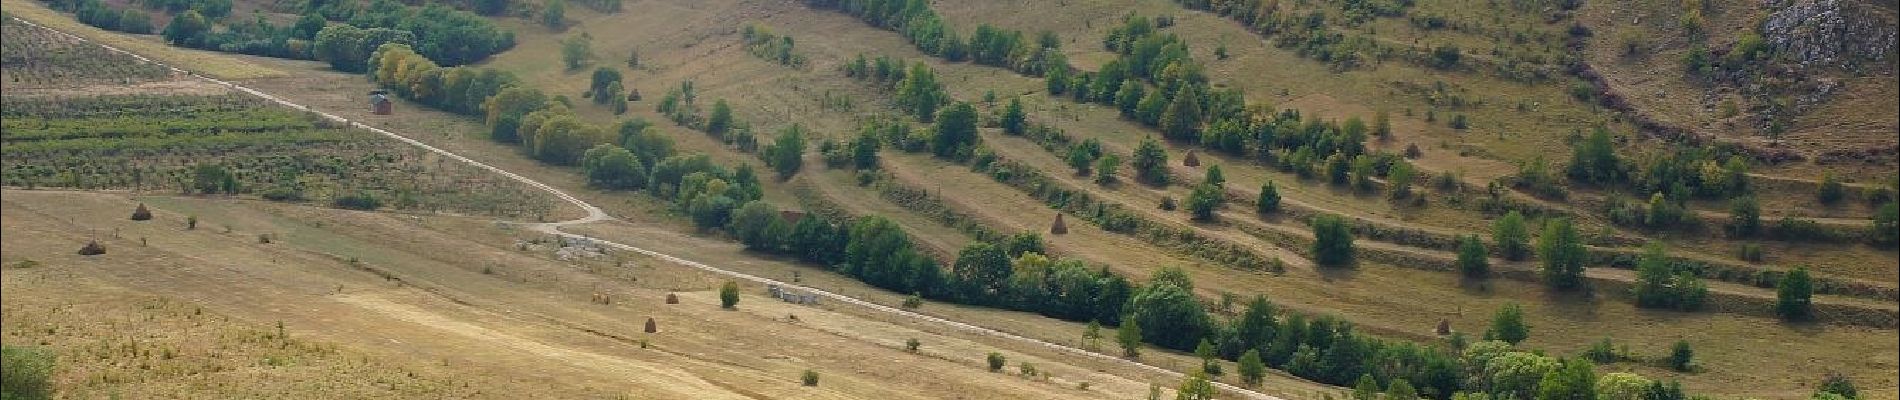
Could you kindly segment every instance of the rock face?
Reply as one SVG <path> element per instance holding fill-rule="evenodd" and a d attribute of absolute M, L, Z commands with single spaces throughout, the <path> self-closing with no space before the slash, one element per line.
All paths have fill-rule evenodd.
<path fill-rule="evenodd" d="M 1890 10 L 1884 10 L 1853 0 L 1769 0 L 1770 6 L 1785 2 L 1786 6 L 1768 16 L 1761 27 L 1765 40 L 1779 53 L 1805 68 L 1836 67 L 1855 69 L 1888 60 L 1893 54 L 1896 43 L 1896 26 Z M 1878 72 L 1890 74 L 1891 69 L 1883 69 Z"/>

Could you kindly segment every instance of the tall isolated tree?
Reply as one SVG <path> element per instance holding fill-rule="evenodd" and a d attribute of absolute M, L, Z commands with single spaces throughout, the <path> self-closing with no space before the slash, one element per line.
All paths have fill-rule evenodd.
<path fill-rule="evenodd" d="M 1588 257 L 1581 238 L 1571 222 L 1566 218 L 1556 218 L 1546 222 L 1543 233 L 1538 239 L 1539 255 L 1543 262 L 1542 274 L 1547 285 L 1560 290 L 1568 290 L 1582 288 L 1585 283 L 1583 277 Z"/>
<path fill-rule="evenodd" d="M 1165 185 L 1169 182 L 1168 166 L 1167 168 L 1168 157 L 1165 151 L 1158 142 L 1150 138 L 1145 138 L 1134 151 L 1130 165 L 1135 169 L 1137 180 L 1152 185 Z"/>
<path fill-rule="evenodd" d="M 1777 295 L 1776 312 L 1782 319 L 1790 321 L 1804 321 L 1812 318 L 1812 300 L 1813 286 L 1806 266 L 1795 268 L 1784 275 L 1777 284 Z"/>
<path fill-rule="evenodd" d="M 1256 203 L 1257 212 L 1263 214 L 1273 213 L 1279 211 L 1281 199 L 1276 184 L 1269 179 L 1262 187 Z"/>
<path fill-rule="evenodd" d="M 1494 244 L 1499 247 L 1501 253 L 1507 260 L 1518 261 L 1524 260 L 1530 255 L 1529 236 L 1524 217 L 1517 211 L 1513 210 L 1495 222 L 1492 231 L 1492 239 Z"/>
<path fill-rule="evenodd" d="M 1529 325 L 1525 322 L 1522 307 L 1515 303 L 1507 303 L 1494 314 L 1490 327 L 1485 333 L 1485 340 L 1497 340 L 1509 343 L 1514 345 L 1521 342 L 1529 337 Z"/>
<path fill-rule="evenodd" d="M 1315 263 L 1324 266 L 1345 266 L 1351 264 L 1354 257 L 1353 236 L 1343 217 L 1331 214 L 1323 214 L 1313 218 L 1311 223 L 1315 240 L 1313 247 L 1314 259 Z"/>
<path fill-rule="evenodd" d="M 764 152 L 770 165 L 774 170 L 781 181 L 790 179 L 794 175 L 802 168 L 803 156 L 806 146 L 802 125 L 795 123 L 790 126 L 780 130 L 774 142 L 766 147 Z"/>
<path fill-rule="evenodd" d="M 953 158 L 958 156 L 960 152 L 976 143 L 978 139 L 977 126 L 977 114 L 974 106 L 967 102 L 957 102 L 946 109 L 939 115 L 931 145 L 933 154 L 943 158 Z"/>
<path fill-rule="evenodd" d="M 1027 123 L 1024 108 L 1019 98 L 1011 98 L 1002 115 L 1000 124 L 1005 133 L 1013 135 L 1021 135 L 1025 133 L 1027 127 Z"/>
<path fill-rule="evenodd" d="M 1467 278 L 1483 278 L 1489 276 L 1488 252 L 1481 240 L 1474 234 L 1461 237 L 1456 263 L 1461 273 Z"/>
<path fill-rule="evenodd" d="M 1117 327 L 1116 336 L 1116 341 L 1121 349 L 1124 357 L 1133 358 L 1139 357 L 1143 335 L 1142 329 L 1136 319 L 1131 317 L 1124 317 L 1120 326 Z"/>
<path fill-rule="evenodd" d="M 1250 348 L 1238 358 L 1238 372 L 1244 385 L 1257 387 L 1262 383 L 1265 375 L 1265 365 L 1258 349 Z"/>

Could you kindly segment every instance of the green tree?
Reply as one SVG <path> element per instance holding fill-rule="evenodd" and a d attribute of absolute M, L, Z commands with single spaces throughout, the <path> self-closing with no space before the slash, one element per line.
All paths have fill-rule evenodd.
<path fill-rule="evenodd" d="M 1103 156 L 1096 160 L 1096 178 L 1093 180 L 1098 184 L 1110 184 L 1118 181 L 1117 174 L 1121 161 L 1120 156 L 1109 154 Z"/>
<path fill-rule="evenodd" d="M 1203 184 L 1195 186 L 1188 199 L 1188 207 L 1193 219 L 1197 221 L 1211 221 L 1215 220 L 1215 214 L 1223 196 L 1220 189 L 1216 186 L 1209 184 Z"/>
<path fill-rule="evenodd" d="M 977 302 L 994 302 L 997 297 L 1002 295 L 1012 272 L 1010 259 L 1004 249 L 987 242 L 976 241 L 966 245 L 959 253 L 951 271 L 963 291 L 964 298 Z"/>
<path fill-rule="evenodd" d="M 1202 184 L 1214 186 L 1215 188 L 1224 189 L 1224 185 L 1225 181 L 1224 174 L 1219 165 L 1211 165 L 1205 173 Z"/>
<path fill-rule="evenodd" d="M 1019 98 L 1011 98 L 1003 113 L 1000 124 L 1005 133 L 1015 135 L 1020 135 L 1025 133 L 1027 126 L 1025 112 Z"/>
<path fill-rule="evenodd" d="M 1415 173 L 1410 163 L 1403 160 L 1398 160 L 1393 162 L 1388 171 L 1387 178 L 1389 190 L 1389 197 L 1393 199 L 1407 199 L 1411 194 L 1411 186 L 1415 178 Z"/>
<path fill-rule="evenodd" d="M 725 99 L 718 99 L 715 103 L 705 125 L 705 132 L 716 137 L 723 137 L 733 127 L 733 120 L 732 109 Z"/>
<path fill-rule="evenodd" d="M 739 288 L 736 282 L 728 281 L 721 286 L 719 293 L 721 307 L 725 309 L 733 309 L 739 301 Z"/>
<path fill-rule="evenodd" d="M 1394 378 L 1388 386 L 1385 395 L 1385 400 L 1419 400 L 1419 394 L 1416 388 L 1406 380 L 1402 378 Z"/>
<path fill-rule="evenodd" d="M 1563 360 L 1561 368 L 1547 372 L 1539 379 L 1536 400 L 1596 400 L 1595 387 L 1597 383 L 1592 364 L 1588 360 L 1576 359 L 1572 360 Z"/>
<path fill-rule="evenodd" d="M 803 156 L 806 145 L 802 126 L 796 123 L 780 130 L 780 131 L 772 144 L 768 145 L 764 150 L 768 163 L 774 170 L 781 181 L 788 180 L 802 168 Z"/>
<path fill-rule="evenodd" d="M 548 0 L 545 4 L 541 18 L 541 23 L 548 28 L 559 30 L 564 28 L 566 23 L 565 16 L 565 0 Z"/>
<path fill-rule="evenodd" d="M 1506 259 L 1514 261 L 1522 261 L 1530 255 L 1529 237 L 1524 218 L 1518 211 L 1513 210 L 1494 223 L 1492 231 L 1493 241 L 1499 247 L 1500 251 Z"/>
<path fill-rule="evenodd" d="M 1116 335 L 1116 339 L 1124 357 L 1134 358 L 1139 357 L 1142 341 L 1143 333 L 1138 321 L 1131 316 L 1122 318 L 1122 323 L 1117 328 Z"/>
<path fill-rule="evenodd" d="M 1259 350 L 1255 348 L 1249 348 L 1238 360 L 1238 372 L 1244 384 L 1248 386 L 1259 386 L 1262 382 L 1265 375 L 1265 365 L 1261 358 Z"/>
<path fill-rule="evenodd" d="M 1269 180 L 1262 187 L 1256 203 L 1257 212 L 1263 214 L 1278 212 L 1280 209 L 1281 198 L 1273 181 Z"/>
<path fill-rule="evenodd" d="M 1161 127 L 1165 136 L 1173 140 L 1195 140 L 1199 130 L 1203 113 L 1200 106 L 1202 99 L 1198 85 L 1187 85 L 1176 94 L 1161 116 Z"/>
<path fill-rule="evenodd" d="M 936 156 L 944 158 L 953 158 L 958 156 L 959 152 L 976 143 L 978 139 L 977 128 L 977 114 L 974 106 L 967 102 L 957 102 L 939 114 L 934 135 L 932 139 L 932 151 Z"/>
<path fill-rule="evenodd" d="M 1804 321 L 1812 317 L 1812 298 L 1813 288 L 1807 267 L 1798 267 L 1784 275 L 1777 284 L 1777 299 L 1776 312 L 1782 319 L 1792 321 Z"/>
<path fill-rule="evenodd" d="M 1217 354 L 1212 343 L 1203 337 L 1195 348 L 1195 355 L 1201 359 L 1203 366 L 1201 371 L 1211 376 L 1218 376 L 1224 373 Z"/>
<path fill-rule="evenodd" d="M 986 355 L 986 360 L 989 372 L 1000 372 L 1007 362 L 1005 356 L 998 352 L 991 352 Z"/>
<path fill-rule="evenodd" d="M 591 46 L 591 36 L 584 33 L 580 35 L 575 35 L 561 40 L 561 52 L 563 62 L 567 69 L 574 70 L 582 67 L 594 57 Z M 562 0 L 550 0 L 558 2 Z"/>
<path fill-rule="evenodd" d="M 1313 250 L 1315 263 L 1324 266 L 1342 266 L 1349 265 L 1354 257 L 1353 236 L 1342 217 L 1331 214 L 1322 214 L 1313 218 L 1311 223 L 1315 239 Z"/>
<path fill-rule="evenodd" d="M 1837 203 L 1845 197 L 1845 187 L 1833 173 L 1827 173 L 1824 176 L 1817 193 L 1817 197 L 1820 202 L 1826 205 L 1832 205 Z"/>
<path fill-rule="evenodd" d="M 1131 166 L 1136 170 L 1136 179 L 1148 184 L 1159 186 L 1167 184 L 1169 180 L 1168 167 L 1167 168 L 1168 157 L 1165 151 L 1158 142 L 1151 138 L 1145 138 L 1134 151 Z"/>
<path fill-rule="evenodd" d="M 1392 132 L 1392 127 L 1389 115 L 1386 111 L 1381 110 L 1376 113 L 1374 122 L 1373 135 L 1381 139 L 1390 139 Z"/>
<path fill-rule="evenodd" d="M 1880 207 L 1875 213 L 1872 219 L 1871 238 L 1875 244 L 1890 247 L 1900 244 L 1900 203 L 1890 201 Z"/>
<path fill-rule="evenodd" d="M 1732 199 L 1730 205 L 1730 220 L 1726 227 L 1729 234 L 1733 237 L 1750 237 L 1759 232 L 1761 226 L 1759 205 L 1753 196 L 1742 196 Z"/>
<path fill-rule="evenodd" d="M 852 144 L 854 165 L 857 169 L 864 170 L 874 169 L 878 168 L 878 152 L 882 144 L 875 135 L 868 132 L 859 136 Z"/>
<path fill-rule="evenodd" d="M 173 18 L 163 31 L 162 35 L 165 40 L 175 45 L 189 47 L 201 47 L 205 35 L 211 31 L 211 22 L 196 10 L 187 10 Z"/>
<path fill-rule="evenodd" d="M 1131 313 L 1130 317 L 1144 326 L 1167 328 L 1143 331 L 1145 341 L 1167 349 L 1190 350 L 1210 331 L 1211 323 L 1206 310 L 1198 298 L 1192 294 L 1194 289 L 1183 271 L 1169 266 L 1156 273 L 1149 285 L 1143 288 L 1130 298 L 1126 308 Z"/>
<path fill-rule="evenodd" d="M 1485 333 L 1485 340 L 1500 340 L 1514 345 L 1521 342 L 1529 337 L 1529 327 L 1524 319 L 1522 307 L 1515 303 L 1507 303 L 1494 314 L 1490 327 Z"/>
<path fill-rule="evenodd" d="M 1680 372 L 1688 372 L 1692 370 L 1693 357 L 1694 353 L 1691 344 L 1684 340 L 1680 340 L 1672 346 L 1671 354 L 1668 360 L 1669 366 L 1674 370 Z"/>
<path fill-rule="evenodd" d="M 1217 394 L 1209 379 L 1207 374 L 1203 372 L 1195 372 L 1186 379 L 1177 390 L 1176 400 L 1213 400 Z"/>
<path fill-rule="evenodd" d="M 1488 252 L 1481 240 L 1475 235 L 1466 235 L 1461 238 L 1456 262 L 1461 273 L 1467 278 L 1483 278 L 1489 276 Z"/>
<path fill-rule="evenodd" d="M 1275 320 L 1271 303 L 1263 296 L 1256 295 L 1247 305 L 1240 317 L 1232 321 L 1233 328 L 1231 331 L 1232 339 L 1240 349 L 1265 349 L 1274 340 L 1278 327 Z"/>
<path fill-rule="evenodd" d="M 602 143 L 584 152 L 582 164 L 584 173 L 588 178 L 590 185 L 612 189 L 640 189 L 646 182 L 647 178 L 645 168 L 632 152 L 615 145 Z"/>
<path fill-rule="evenodd" d="M 621 95 L 624 90 L 614 89 L 614 84 L 621 83 L 624 77 L 620 71 L 610 67 L 602 66 L 595 69 L 592 75 L 587 95 L 595 104 L 609 104 L 617 100 L 623 103 L 625 102 Z"/>
<path fill-rule="evenodd" d="M 53 390 L 50 379 L 53 372 L 55 359 L 50 353 L 37 348 L 6 345 L 0 347 L 0 383 L 0 398 L 11 400 L 15 399 L 26 400 L 42 400 L 52 398 Z"/>
<path fill-rule="evenodd" d="M 771 235 L 771 225 L 776 222 L 781 221 L 777 208 L 766 202 L 756 200 L 745 203 L 733 212 L 729 222 L 728 229 L 748 250 L 761 251 L 774 251 L 779 238 Z"/>
<path fill-rule="evenodd" d="M 1614 147 L 1607 129 L 1598 127 L 1573 149 L 1573 157 L 1567 172 L 1571 179 L 1579 181 L 1600 184 L 1608 184 L 1622 181 L 1621 162 L 1616 156 Z"/>
<path fill-rule="evenodd" d="M 1543 233 L 1538 239 L 1538 251 L 1543 263 L 1542 274 L 1546 283 L 1551 287 L 1562 290 L 1581 288 L 1585 282 L 1583 278 L 1587 256 L 1582 240 L 1571 222 L 1566 218 L 1557 218 L 1546 222 Z"/>
<path fill-rule="evenodd" d="M 1364 374 L 1357 379 L 1353 387 L 1352 396 L 1352 400 L 1379 400 L 1380 392 L 1381 391 L 1376 379 L 1370 374 Z"/>

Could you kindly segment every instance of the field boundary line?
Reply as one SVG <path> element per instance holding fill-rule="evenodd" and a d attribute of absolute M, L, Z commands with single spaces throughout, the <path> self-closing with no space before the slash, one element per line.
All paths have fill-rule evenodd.
<path fill-rule="evenodd" d="M 521 175 L 447 151 L 401 135 L 306 106 L 252 88 L 189 71 L 124 50 L 16 17 L 8 16 L 17 21 L 86 43 L 131 56 L 141 61 L 157 65 L 294 109 L 311 113 L 332 121 L 344 123 L 350 127 L 364 129 L 498 174 L 547 192 L 586 211 L 587 216 L 574 220 L 544 223 L 502 222 L 527 226 L 531 230 L 642 254 L 674 263 L 717 274 L 762 284 L 796 288 L 837 301 L 875 311 L 938 324 L 967 332 L 1035 345 L 1062 352 L 1094 359 L 1118 363 L 1145 371 L 1184 380 L 1187 374 L 1157 366 L 972 324 L 896 308 L 824 290 L 716 267 L 660 252 L 589 236 L 561 231 L 562 226 L 617 220 L 601 209 L 562 190 Z M 1209 380 L 1210 384 L 1227 392 L 1259 400 L 1285 400 L 1280 398 L 1219 381 Z"/>

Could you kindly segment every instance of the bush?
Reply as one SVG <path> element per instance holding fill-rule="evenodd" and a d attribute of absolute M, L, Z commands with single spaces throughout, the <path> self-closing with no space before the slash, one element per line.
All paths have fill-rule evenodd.
<path fill-rule="evenodd" d="M 1592 361 L 1598 364 L 1607 364 L 1615 362 L 1618 358 L 1614 348 L 1612 339 L 1606 337 L 1599 341 L 1594 343 L 1584 351 L 1583 357 Z"/>
<path fill-rule="evenodd" d="M 921 344 L 919 340 L 915 338 L 911 338 L 906 341 L 905 347 L 907 352 L 915 353 L 919 351 Z"/>
<path fill-rule="evenodd" d="M 819 374 L 813 370 L 807 369 L 802 374 L 801 378 L 803 386 L 817 386 L 819 381 Z"/>
<path fill-rule="evenodd" d="M 1458 253 L 1457 265 L 1461 273 L 1467 278 L 1483 278 L 1489 275 L 1488 252 L 1481 240 L 1475 235 L 1465 235 L 1461 240 Z"/>
<path fill-rule="evenodd" d="M 1834 394 L 1849 399 L 1859 399 L 1858 393 L 1856 388 L 1849 378 L 1837 372 L 1830 372 L 1822 381 L 1817 390 L 1816 395 L 1824 394 Z"/>
<path fill-rule="evenodd" d="M 1836 204 L 1845 198 L 1845 190 L 1844 186 L 1834 174 L 1830 173 L 1825 175 L 1818 189 L 1817 198 L 1823 205 L 1832 205 Z"/>
<path fill-rule="evenodd" d="M 1756 263 L 1762 262 L 1765 258 L 1762 246 L 1755 243 L 1745 243 L 1740 246 L 1738 256 L 1740 260 Z"/>
<path fill-rule="evenodd" d="M 1680 340 L 1673 345 L 1668 362 L 1669 367 L 1678 372 L 1690 372 L 1693 368 L 1693 350 L 1690 344 L 1685 340 Z"/>
<path fill-rule="evenodd" d="M 726 281 L 720 288 L 719 295 L 721 307 L 725 309 L 733 309 L 739 301 L 739 288 L 736 282 L 730 281 Z"/>
<path fill-rule="evenodd" d="M 6 345 L 0 347 L 0 376 L 0 398 L 8 399 L 35 400 L 51 399 L 53 392 L 50 379 L 54 365 L 54 357 L 45 351 L 37 348 Z"/>
<path fill-rule="evenodd" d="M 1000 372 L 1006 362 L 1006 358 L 1001 354 L 997 352 L 989 352 L 986 358 L 989 372 Z"/>
<path fill-rule="evenodd" d="M 1354 255 L 1353 237 L 1343 218 L 1336 215 L 1325 214 L 1315 217 L 1312 222 L 1312 227 L 1315 238 L 1315 242 L 1312 249 L 1316 263 L 1322 266 L 1343 266 L 1351 263 Z"/>
<path fill-rule="evenodd" d="M 1499 248 L 1504 258 L 1514 261 L 1520 261 L 1526 259 L 1530 253 L 1528 242 L 1529 237 L 1523 216 L 1518 211 L 1512 210 L 1493 225 L 1493 241 Z"/>
<path fill-rule="evenodd" d="M 334 207 L 351 210 L 367 211 L 379 209 L 383 203 L 376 197 L 366 192 L 358 192 L 336 197 L 332 202 Z"/>
<path fill-rule="evenodd" d="M 1528 338 L 1530 328 L 1525 322 L 1521 306 L 1515 303 L 1509 303 L 1495 312 L 1490 328 L 1485 332 L 1484 339 L 1503 341 L 1514 345 Z"/>
<path fill-rule="evenodd" d="M 1777 299 L 1776 312 L 1782 319 L 1790 321 L 1803 321 L 1809 319 L 1812 315 L 1812 295 L 1813 289 L 1809 274 L 1805 267 L 1798 267 L 1783 276 L 1777 286 Z"/>

